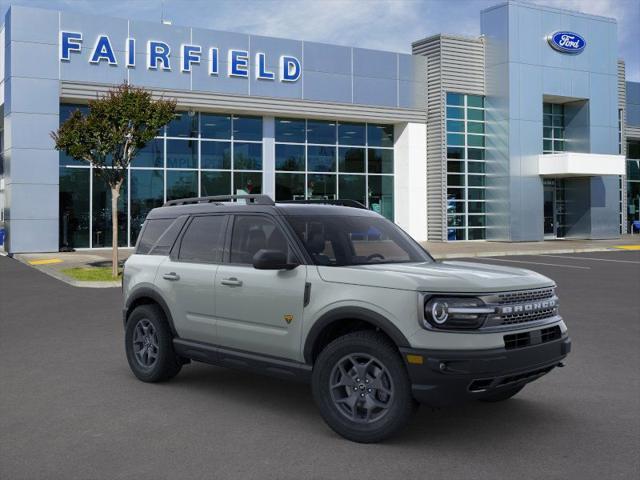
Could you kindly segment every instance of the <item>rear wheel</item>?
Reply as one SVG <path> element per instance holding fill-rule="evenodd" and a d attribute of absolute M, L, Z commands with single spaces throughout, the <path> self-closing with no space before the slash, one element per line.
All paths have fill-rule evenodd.
<path fill-rule="evenodd" d="M 125 348 L 128 362 L 131 369 L 138 379 L 147 382 L 157 382 L 167 380 L 174 377 L 181 369 L 182 364 L 173 349 L 172 335 L 163 312 L 157 305 L 142 305 L 135 308 L 129 316 L 126 327 L 125 336 Z"/>
<path fill-rule="evenodd" d="M 524 384 L 519 386 L 502 389 L 496 392 L 494 392 L 480 398 L 479 399 L 480 401 L 489 403 L 498 402 L 510 399 L 521 391 L 524 387 Z"/>
<path fill-rule="evenodd" d="M 333 430 L 347 439 L 358 442 L 369 443 L 383 440 L 394 434 L 406 424 L 417 405 L 411 395 L 411 388 L 407 373 L 396 347 L 383 335 L 370 331 L 359 331 L 340 337 L 327 346 L 320 354 L 314 366 L 312 383 L 314 398 L 324 419 Z"/>

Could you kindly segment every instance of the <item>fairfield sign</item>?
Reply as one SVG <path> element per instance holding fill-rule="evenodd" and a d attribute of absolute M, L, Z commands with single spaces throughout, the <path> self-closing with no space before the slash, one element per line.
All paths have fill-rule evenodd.
<path fill-rule="evenodd" d="M 148 40 L 146 47 L 146 68 L 150 70 L 170 71 L 174 68 L 179 68 L 181 72 L 191 72 L 193 66 L 198 66 L 205 63 L 209 75 L 217 77 L 220 73 L 220 53 L 218 48 L 213 47 L 204 52 L 200 45 L 188 44 L 181 44 L 177 55 L 166 42 L 154 40 Z M 280 82 L 297 82 L 302 74 L 300 61 L 296 57 L 288 55 L 281 55 L 279 59 L 279 67 L 277 72 L 267 67 L 267 58 L 265 53 L 256 53 L 251 59 L 248 51 L 239 49 L 230 49 L 226 52 L 227 66 L 226 74 L 230 77 L 248 78 L 252 69 L 256 79 L 274 81 L 277 77 Z M 99 35 L 90 49 L 89 64 L 96 64 L 105 63 L 109 65 L 118 66 L 120 62 L 128 68 L 135 68 L 137 61 L 136 42 L 135 38 L 126 38 L 124 58 L 117 58 L 113 45 L 108 35 Z M 59 60 L 63 62 L 70 62 L 73 56 L 78 54 L 86 47 L 84 43 L 83 34 L 79 32 L 60 31 L 59 38 Z"/>

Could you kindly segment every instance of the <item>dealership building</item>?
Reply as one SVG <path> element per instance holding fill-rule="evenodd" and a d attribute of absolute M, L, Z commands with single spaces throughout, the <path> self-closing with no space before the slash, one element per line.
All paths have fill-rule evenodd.
<path fill-rule="evenodd" d="M 415 41 L 410 54 L 333 45 L 16 6 L 9 8 L 0 31 L 0 102 L 3 110 L 0 176 L 0 203 L 6 236 L 5 249 L 10 252 L 47 252 L 67 248 L 98 248 L 111 246 L 111 192 L 91 166 L 56 151 L 50 134 L 75 110 L 88 111 L 88 102 L 124 81 L 178 101 L 176 118 L 137 155 L 128 172 L 118 210 L 121 246 L 133 246 L 148 210 L 174 198 L 263 192 L 277 200 L 308 199 L 354 199 L 392 220 L 420 241 L 538 241 L 554 238 L 612 239 L 631 230 L 640 215 L 640 84 L 625 81 L 625 63 L 617 57 L 617 22 L 609 18 L 512 1 L 481 11 L 479 38 L 441 34 Z"/>

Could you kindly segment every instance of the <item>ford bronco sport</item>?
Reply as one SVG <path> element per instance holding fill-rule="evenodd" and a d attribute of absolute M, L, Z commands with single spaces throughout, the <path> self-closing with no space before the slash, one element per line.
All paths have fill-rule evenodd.
<path fill-rule="evenodd" d="M 145 383 L 172 379 L 187 362 L 198 361 L 228 367 L 248 369 L 287 378 L 309 381 L 321 415 L 333 430 L 352 441 L 373 442 L 387 438 L 406 424 L 418 403 L 439 406 L 470 399 L 499 402 L 515 395 L 528 383 L 559 367 L 571 348 L 566 327 L 559 313 L 554 281 L 528 270 L 456 261 L 438 262 L 396 225 L 353 201 L 335 201 L 349 206 L 301 202 L 275 203 L 263 194 L 176 200 L 148 213 L 133 255 L 126 261 L 123 285 L 126 358 L 134 374 Z"/>

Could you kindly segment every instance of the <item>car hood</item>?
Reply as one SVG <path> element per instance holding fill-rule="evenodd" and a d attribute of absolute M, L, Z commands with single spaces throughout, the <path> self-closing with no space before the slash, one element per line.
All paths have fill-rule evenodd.
<path fill-rule="evenodd" d="M 367 265 L 344 267 L 336 267 L 318 266 L 319 273 L 323 281 L 394 289 L 450 293 L 484 293 L 545 287 L 555 285 L 551 279 L 530 270 L 469 262 L 455 261 L 439 262 L 409 263 Z"/>

